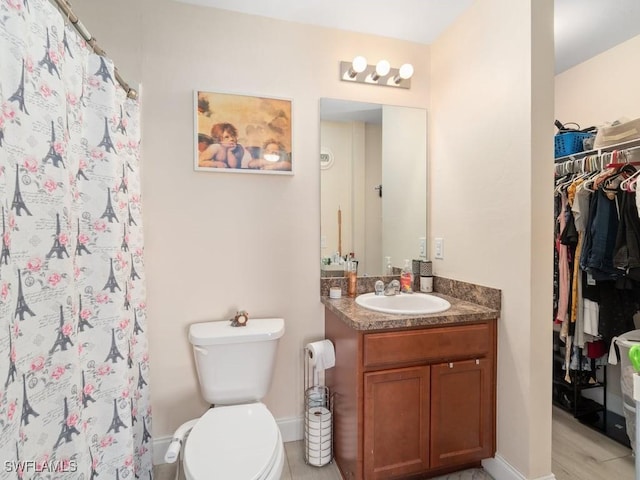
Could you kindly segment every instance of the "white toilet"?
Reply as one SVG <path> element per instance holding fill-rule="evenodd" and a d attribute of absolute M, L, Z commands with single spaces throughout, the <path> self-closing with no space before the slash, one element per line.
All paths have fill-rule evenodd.
<path fill-rule="evenodd" d="M 250 319 L 245 326 L 233 327 L 229 321 L 199 323 L 191 325 L 189 331 L 189 341 L 193 346 L 198 377 L 202 394 L 205 400 L 213 405 L 196 423 L 189 435 L 184 448 L 183 464 L 186 480 L 279 480 L 283 469 L 285 453 L 279 429 L 273 416 L 261 401 L 269 389 L 274 368 L 278 340 L 284 333 L 284 320 L 280 318 Z"/>

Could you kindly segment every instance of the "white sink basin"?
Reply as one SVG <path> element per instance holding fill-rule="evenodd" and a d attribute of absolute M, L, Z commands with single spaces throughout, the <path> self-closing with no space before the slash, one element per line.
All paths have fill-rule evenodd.
<path fill-rule="evenodd" d="M 452 305 L 446 300 L 436 296 L 423 293 L 415 293 L 411 294 L 401 293 L 393 296 L 375 295 L 375 293 L 369 293 L 356 296 L 356 303 L 361 306 L 370 310 L 387 313 L 398 314 L 428 314 L 439 313 L 448 310 Z"/>

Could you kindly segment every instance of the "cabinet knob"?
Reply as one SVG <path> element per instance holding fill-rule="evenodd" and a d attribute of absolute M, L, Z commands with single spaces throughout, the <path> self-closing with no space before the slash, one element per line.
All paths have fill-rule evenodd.
<path fill-rule="evenodd" d="M 476 365 L 479 365 L 480 363 L 480 359 L 476 359 L 475 361 Z"/>
<path fill-rule="evenodd" d="M 454 364 L 450 362 L 449 364 L 449 368 L 452 369 L 454 365 Z"/>

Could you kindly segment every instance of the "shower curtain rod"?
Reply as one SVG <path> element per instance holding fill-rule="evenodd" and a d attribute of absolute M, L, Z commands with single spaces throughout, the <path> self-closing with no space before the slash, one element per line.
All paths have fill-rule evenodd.
<path fill-rule="evenodd" d="M 77 32 L 81 35 L 97 55 L 106 56 L 105 51 L 99 47 L 96 41 L 88 31 L 79 19 L 73 12 L 69 3 L 65 0 L 54 0 L 58 7 L 75 28 Z M 120 85 L 125 91 L 128 97 L 132 99 L 136 99 L 138 95 L 138 92 L 127 84 L 120 75 L 117 68 L 114 67 L 114 71 L 116 79 Z"/>

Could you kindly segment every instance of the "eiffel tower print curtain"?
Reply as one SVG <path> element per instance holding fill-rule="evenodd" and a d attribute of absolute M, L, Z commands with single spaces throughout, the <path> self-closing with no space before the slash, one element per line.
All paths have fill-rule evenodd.
<path fill-rule="evenodd" d="M 0 479 L 151 479 L 151 426 L 139 164 L 139 105 L 116 84 L 112 62 L 93 53 L 48 0 L 0 0 L 0 315 Z"/>

